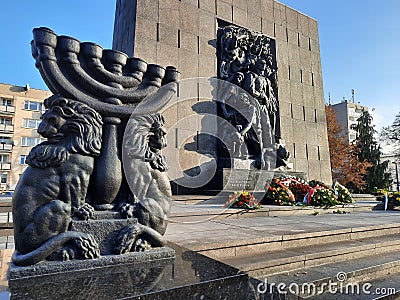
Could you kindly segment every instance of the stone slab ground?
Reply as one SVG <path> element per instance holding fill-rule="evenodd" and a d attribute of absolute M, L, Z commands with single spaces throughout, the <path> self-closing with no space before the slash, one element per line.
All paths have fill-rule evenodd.
<path fill-rule="evenodd" d="M 377 210 L 377 203 L 364 200 L 360 203 L 356 203 L 351 213 L 335 213 L 337 208 L 325 211 L 318 215 L 313 215 L 311 210 L 304 210 L 284 208 L 285 213 L 277 214 L 274 207 L 267 207 L 274 212 L 264 215 L 242 212 L 234 217 L 228 212 L 217 215 L 217 205 L 202 205 L 203 214 L 194 214 L 191 218 L 192 207 L 201 205 L 187 205 L 186 216 L 181 205 L 179 215 L 173 213 L 166 235 L 167 239 L 238 268 L 262 282 L 266 280 L 270 283 L 285 283 L 287 288 L 290 284 L 313 284 L 317 290 L 323 284 L 334 280 L 339 272 L 345 273 L 346 281 L 336 283 L 349 284 L 371 284 L 371 294 L 341 293 L 334 295 L 325 290 L 323 294 L 301 293 L 291 294 L 286 287 L 284 298 L 279 298 L 280 294 L 274 291 L 278 299 L 302 299 L 311 297 L 315 299 L 394 299 L 398 296 L 400 277 L 400 216 L 398 212 Z M 269 299 L 270 295 L 260 294 L 260 299 Z M 385 289 L 385 293 L 376 293 L 378 289 Z"/>

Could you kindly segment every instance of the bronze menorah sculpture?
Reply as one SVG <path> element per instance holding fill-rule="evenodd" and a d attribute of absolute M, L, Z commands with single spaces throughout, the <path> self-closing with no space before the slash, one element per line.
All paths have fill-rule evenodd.
<path fill-rule="evenodd" d="M 45 260 L 63 260 L 93 258 L 103 255 L 140 251 L 164 245 L 163 235 L 166 229 L 166 221 L 170 208 L 169 200 L 170 192 L 165 173 L 166 165 L 159 151 L 165 146 L 164 119 L 158 112 L 175 93 L 179 72 L 172 66 L 164 68 L 113 50 L 105 50 L 97 44 L 86 42 L 82 43 L 75 38 L 57 35 L 50 29 L 41 27 L 33 29 L 32 54 L 39 72 L 54 95 L 44 101 L 47 111 L 43 115 L 38 131 L 47 141 L 33 148 L 27 160 L 29 166 L 18 184 L 13 200 L 16 250 L 12 261 L 17 265 L 30 265 Z M 99 238 L 95 231 L 101 226 L 101 220 L 91 220 L 98 210 L 108 216 L 98 217 L 115 229 L 113 237 Z M 135 176 L 126 176 L 123 171 L 123 147 L 128 148 L 129 169 Z M 141 128 L 139 137 L 128 121 L 133 116 Z M 126 140 L 122 140 L 126 130 L 131 130 Z M 112 234 L 108 232 L 104 236 Z"/>

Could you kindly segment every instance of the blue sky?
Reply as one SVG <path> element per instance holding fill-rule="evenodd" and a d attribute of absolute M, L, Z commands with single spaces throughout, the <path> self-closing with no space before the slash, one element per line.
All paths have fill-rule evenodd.
<path fill-rule="evenodd" d="M 334 103 L 338 102 L 344 97 L 351 98 L 351 89 L 355 89 L 355 101 L 374 109 L 372 113 L 378 128 L 391 123 L 396 113 L 400 112 L 400 61 L 399 57 L 400 49 L 400 1 L 396 0 L 282 0 L 281 2 L 306 14 L 318 20 L 325 97 L 327 101 L 329 92 Z"/>
<path fill-rule="evenodd" d="M 116 0 L 39 0 L 35 1 L 31 0 L 8 0 L 1 3 L 2 9 L 0 15 L 1 40 L 0 61 L 0 82 L 5 83 L 24 86 L 28 82 L 32 88 L 47 89 L 38 71 L 34 66 L 34 61 L 31 55 L 30 41 L 32 40 L 32 28 L 43 26 L 53 29 L 58 35 L 65 35 L 72 36 L 82 41 L 92 41 L 101 45 L 105 48 L 111 48 L 113 31 L 115 7 Z"/>
<path fill-rule="evenodd" d="M 355 89 L 355 99 L 362 104 L 375 109 L 373 113 L 378 128 L 392 122 L 396 113 L 400 111 L 400 61 L 399 57 L 400 49 L 400 0 L 281 0 L 281 2 L 302 12 L 318 20 L 319 28 L 325 97 L 327 101 L 329 92 L 333 103 L 339 102 L 343 97 L 351 98 L 351 89 Z M 24 86 L 28 82 L 32 88 L 47 89 L 34 65 L 30 50 L 31 31 L 35 27 L 44 26 L 49 27 L 57 33 L 72 36 L 82 41 L 92 41 L 111 49 L 115 7 L 116 0 L 13 0 L 3 1 L 0 22 L 1 33 L 0 82 Z"/>

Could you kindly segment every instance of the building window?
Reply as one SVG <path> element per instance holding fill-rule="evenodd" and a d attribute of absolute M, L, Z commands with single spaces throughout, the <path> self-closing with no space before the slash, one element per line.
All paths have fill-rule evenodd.
<path fill-rule="evenodd" d="M 12 106 L 12 99 L 1 98 L 1 105 L 4 106 Z"/>
<path fill-rule="evenodd" d="M 9 137 L 4 136 L 0 136 L 0 144 L 11 144 L 11 138 Z"/>
<path fill-rule="evenodd" d="M 1 163 L 5 163 L 9 162 L 9 155 L 0 155 L 0 161 Z"/>
<path fill-rule="evenodd" d="M 25 165 L 26 163 L 26 161 L 27 155 L 21 155 L 20 158 L 20 163 L 21 165 Z"/>
<path fill-rule="evenodd" d="M 39 138 L 27 137 L 22 137 L 21 140 L 21 146 L 27 146 L 32 147 L 37 145 L 43 141 Z"/>
<path fill-rule="evenodd" d="M 24 109 L 29 110 L 38 111 L 42 111 L 42 103 L 30 101 L 25 101 L 24 105 Z"/>
<path fill-rule="evenodd" d="M 6 184 L 7 182 L 7 173 L 3 173 L 1 176 L 1 182 L 2 184 Z"/>
<path fill-rule="evenodd" d="M 27 128 L 37 129 L 41 121 L 42 120 L 34 119 L 23 119 L 23 123 L 22 127 Z"/>
<path fill-rule="evenodd" d="M 7 125 L 12 125 L 12 118 L 6 117 L 0 117 L 0 124 Z"/>

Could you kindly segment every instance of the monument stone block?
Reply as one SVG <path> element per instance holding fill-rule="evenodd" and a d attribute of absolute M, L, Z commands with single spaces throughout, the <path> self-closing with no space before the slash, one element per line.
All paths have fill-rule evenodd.
<path fill-rule="evenodd" d="M 309 22 L 307 17 L 301 14 L 300 14 L 298 18 L 298 28 L 300 32 L 301 33 L 305 36 L 308 37 L 309 35 Z"/>
<path fill-rule="evenodd" d="M 257 31 L 262 31 L 261 27 L 262 25 L 261 17 L 258 16 L 250 13 L 248 14 L 247 23 L 247 27 L 252 30 Z"/>
<path fill-rule="evenodd" d="M 224 1 L 220 0 L 216 0 L 216 15 L 221 19 L 230 22 L 232 21 L 232 5 Z"/>
<path fill-rule="evenodd" d="M 251 14 L 261 17 L 261 0 L 247 0 L 247 11 Z"/>
<path fill-rule="evenodd" d="M 247 18 L 248 20 L 247 11 L 247 10 L 239 8 L 240 7 L 233 6 L 233 13 L 232 11 L 233 17 L 233 23 L 238 25 L 240 26 L 247 27 L 248 25 Z"/>
<path fill-rule="evenodd" d="M 159 22 L 168 18 L 168 9 L 180 9 L 180 22 L 177 28 L 181 34 L 181 49 L 178 49 L 179 56 L 178 67 L 182 73 L 182 78 L 200 77 L 225 79 L 220 76 L 221 49 L 217 34 L 219 29 L 229 26 L 239 27 L 245 30 L 253 29 L 261 35 L 266 35 L 274 46 L 273 55 L 274 69 L 277 65 L 277 88 L 276 93 L 279 110 L 277 120 L 281 128 L 279 137 L 289 145 L 298 144 L 328 148 L 326 134 L 320 129 L 326 126 L 324 119 L 324 98 L 322 84 L 322 74 L 319 50 L 318 25 L 317 21 L 277 1 L 270 0 L 232 1 L 221 1 L 200 0 L 197 5 L 179 1 L 164 3 L 160 2 L 159 11 Z M 147 60 L 156 62 L 167 61 L 169 55 L 172 62 L 176 60 L 176 52 L 166 47 L 158 47 L 155 60 L 152 53 L 147 54 L 140 50 L 140 55 Z M 307 133 L 305 120 L 311 124 L 315 122 L 315 113 L 317 117 L 318 135 L 307 138 Z M 130 48 L 142 49 L 141 43 L 145 43 L 146 33 L 139 38 L 139 33 L 135 31 L 136 39 L 131 41 Z M 198 45 L 199 53 L 195 52 L 193 56 L 186 51 L 185 40 L 190 41 L 195 51 Z M 198 161 L 196 153 L 185 150 L 185 145 L 181 145 L 180 151 L 186 151 L 184 156 L 193 155 L 194 159 L 188 159 L 194 163 Z M 114 40 L 120 40 L 122 32 L 133 29 L 127 27 L 115 30 Z M 209 143 L 205 139 L 199 138 L 198 149 L 203 149 L 201 153 L 197 150 L 198 154 L 206 156 L 203 150 L 212 147 L 200 145 L 202 142 Z M 217 152 L 220 159 L 220 143 L 213 143 L 216 148 L 208 154 L 213 155 Z M 115 26 L 122 26 L 118 19 L 127 17 L 117 11 Z M 221 123 L 217 123 L 214 134 L 221 135 Z M 210 98 L 217 102 L 221 100 L 219 95 L 214 93 Z M 291 157 L 294 164 L 294 171 L 298 171 L 295 163 L 298 157 Z M 183 38 L 186 33 L 192 33 L 191 39 Z M 303 163 L 298 163 L 302 171 L 306 169 Z M 183 24 L 189 18 L 193 24 Z M 292 111 L 288 112 L 288 104 L 292 104 Z M 200 123 L 199 133 L 200 137 L 203 129 Z M 193 165 L 187 169 L 195 169 L 199 166 Z M 244 73 L 252 69 L 250 62 L 250 67 L 245 69 Z M 126 49 L 115 48 L 129 53 Z M 318 161 L 322 170 L 322 160 Z M 142 20 L 130 20 L 135 23 Z M 218 118 L 222 115 L 217 110 Z M 241 14 L 236 13 L 241 9 Z M 198 27 L 197 31 L 191 30 Z M 121 0 L 117 2 L 126 2 Z"/>

